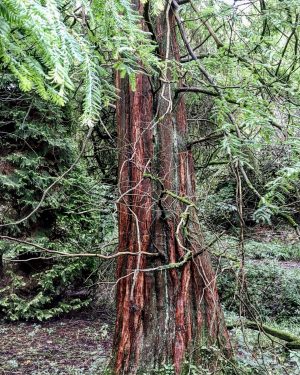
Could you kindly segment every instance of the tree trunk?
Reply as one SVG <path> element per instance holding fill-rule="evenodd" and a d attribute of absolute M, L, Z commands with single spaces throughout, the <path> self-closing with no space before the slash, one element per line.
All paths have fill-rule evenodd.
<path fill-rule="evenodd" d="M 117 113 L 119 148 L 119 252 L 128 251 L 136 253 L 136 255 L 119 256 L 117 268 L 117 313 L 114 343 L 114 374 L 133 375 L 142 370 L 148 372 L 165 364 L 172 364 L 177 375 L 183 370 L 185 358 L 197 363 L 201 362 L 200 347 L 204 345 L 216 345 L 230 352 L 230 344 L 221 309 L 216 288 L 215 275 L 212 268 L 209 256 L 205 251 L 201 252 L 204 248 L 194 203 L 195 197 L 195 182 L 193 161 L 191 153 L 187 146 L 187 132 L 186 111 L 184 102 L 182 97 L 174 103 L 174 88 L 172 82 L 172 67 L 169 60 L 179 59 L 178 45 L 175 31 L 175 20 L 172 8 L 168 6 L 163 14 L 156 19 L 155 33 L 159 48 L 160 57 L 167 62 L 161 78 L 156 84 L 158 88 L 156 93 L 147 75 L 137 74 L 135 91 L 131 90 L 127 78 L 123 79 L 117 77 L 120 98 L 117 105 Z M 138 1 L 134 1 L 140 13 L 144 13 L 143 5 Z M 144 30 L 147 24 L 143 21 Z"/>

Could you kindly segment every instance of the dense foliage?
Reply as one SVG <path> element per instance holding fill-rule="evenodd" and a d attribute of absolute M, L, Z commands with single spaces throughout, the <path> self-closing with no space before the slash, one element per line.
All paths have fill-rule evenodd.
<path fill-rule="evenodd" d="M 153 86 L 153 77 L 163 76 L 168 69 L 172 69 L 172 82 L 181 84 L 174 94 L 174 106 L 179 96 L 184 95 L 188 114 L 189 138 L 182 140 L 195 156 L 198 213 L 203 227 L 209 232 L 207 238 L 220 238 L 215 247 L 208 244 L 214 258 L 222 302 L 228 314 L 234 314 L 235 320 L 245 318 L 285 325 L 299 323 L 300 299 L 299 251 L 300 143 L 299 105 L 300 101 L 299 0 L 222 1 L 216 0 L 187 1 L 168 3 L 177 13 L 177 33 L 180 45 L 180 63 L 160 60 L 154 35 L 141 31 L 140 18 L 129 0 L 106 1 L 48 0 L 3 0 L 0 4 L 0 224 L 1 228 L 0 255 L 0 316 L 9 320 L 45 320 L 88 306 L 93 307 L 96 299 L 105 299 L 99 282 L 113 279 L 114 265 L 111 259 L 108 265 L 96 255 L 112 254 L 116 246 L 117 139 L 114 102 L 119 96 L 114 87 L 115 75 L 128 76 L 133 91 L 137 72 L 147 74 Z M 144 1 L 146 23 L 154 25 L 165 4 L 162 0 Z M 260 241 L 256 228 L 273 236 L 278 230 L 291 236 L 282 240 Z M 262 373 L 249 360 L 241 369 L 249 374 Z M 187 362 L 188 373 L 198 374 L 207 371 Z M 173 367 L 166 364 L 156 373 L 173 374 Z M 234 369 L 224 362 L 224 371 L 239 371 L 239 363 Z M 153 93 L 160 88 L 152 86 Z"/>
<path fill-rule="evenodd" d="M 9 75 L 4 75 L 1 84 L 1 112 L 2 116 L 1 133 L 1 173 L 0 180 L 1 204 L 2 234 L 14 238 L 24 239 L 26 243 L 1 242 L 3 277 L 0 283 L 1 287 L 0 309 L 6 317 L 13 320 L 35 318 L 42 320 L 86 305 L 93 292 L 88 288 L 97 281 L 97 270 L 100 264 L 96 257 L 85 259 L 60 257 L 64 252 L 72 254 L 80 252 L 97 253 L 96 249 L 101 247 L 102 243 L 111 239 L 114 226 L 113 218 L 108 218 L 103 207 L 111 197 L 112 191 L 108 185 L 104 185 L 95 177 L 88 175 L 87 162 L 83 160 L 73 165 L 80 152 L 78 142 L 83 137 L 70 120 L 69 107 L 63 110 L 54 105 L 45 102 L 38 97 L 21 93 Z M 66 170 L 73 167 L 42 201 L 43 191 Z M 59 251 L 59 255 L 41 251 L 44 248 Z M 29 243 L 33 242 L 41 248 L 32 247 Z M 10 263 L 12 259 L 17 259 L 20 263 Z M 103 221 L 106 220 L 105 228 L 101 229 Z M 32 212 L 39 205 L 39 210 Z"/>
<path fill-rule="evenodd" d="M 82 106 L 81 121 L 84 125 L 92 126 L 99 119 L 100 109 L 108 104 L 110 100 L 116 97 L 113 88 L 110 75 L 112 68 L 116 68 L 123 74 L 129 74 L 133 83 L 134 74 L 139 68 L 139 59 L 149 66 L 154 59 L 151 54 L 153 48 L 147 35 L 141 31 L 138 25 L 138 17 L 135 11 L 131 8 L 130 1 L 126 0 L 109 2 L 104 0 L 90 2 L 86 1 L 26 0 L 6 0 L 1 2 L 0 9 L 0 28 L 2 37 L 0 44 L 0 64 L 11 71 L 18 80 L 21 90 L 26 91 L 36 90 L 44 100 L 49 100 L 62 106 L 73 94 L 78 95 L 78 90 L 83 98 Z"/>

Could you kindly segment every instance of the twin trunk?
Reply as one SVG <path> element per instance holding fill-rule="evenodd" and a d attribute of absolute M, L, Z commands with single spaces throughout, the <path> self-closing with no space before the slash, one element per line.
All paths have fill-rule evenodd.
<path fill-rule="evenodd" d="M 199 253 L 203 247 L 200 227 L 197 221 L 194 203 L 195 195 L 194 167 L 191 152 L 187 147 L 187 128 L 185 104 L 181 97 L 175 105 L 173 100 L 172 73 L 169 59 L 179 59 L 178 47 L 175 30 L 175 20 L 172 8 L 168 7 L 163 15 L 157 18 L 156 33 L 160 54 L 167 64 L 162 79 L 155 86 L 161 85 L 155 93 L 148 76 L 139 73 L 136 78 L 136 90 L 132 91 L 126 78 L 116 77 L 120 98 L 117 105 L 117 114 L 119 149 L 119 252 L 129 251 L 137 254 L 118 257 L 117 272 L 118 283 L 117 294 L 117 314 L 114 344 L 114 374 L 134 375 L 141 370 L 150 372 L 155 368 L 167 364 L 173 364 L 177 375 L 183 369 L 185 358 L 197 362 L 201 361 L 200 346 L 205 345 L 217 345 L 230 349 L 228 335 L 224 324 L 216 287 L 215 277 L 208 254 L 204 252 L 185 262 L 190 253 Z M 137 1 L 136 2 L 141 14 L 143 6 Z"/>

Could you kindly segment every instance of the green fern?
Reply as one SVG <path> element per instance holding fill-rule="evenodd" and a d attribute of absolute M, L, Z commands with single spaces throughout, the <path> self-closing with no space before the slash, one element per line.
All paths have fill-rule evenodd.
<path fill-rule="evenodd" d="M 83 99 L 83 104 L 81 121 L 85 125 L 92 126 L 99 119 L 100 109 L 116 98 L 113 86 L 109 80 L 113 66 L 122 66 L 130 77 L 132 84 L 140 63 L 149 69 L 156 60 L 152 53 L 154 48 L 148 34 L 140 30 L 140 21 L 136 12 L 132 8 L 129 0 L 121 0 L 110 2 L 99 0 L 93 2 L 72 0 L 67 3 L 57 0 L 3 0 L 0 5 L 0 29 L 2 37 L 0 41 L 0 69 L 8 68 L 19 81 L 20 88 L 25 91 L 35 90 L 44 99 L 63 106 L 70 97 L 71 92 L 78 86 Z M 106 61 L 110 61 L 109 67 Z"/>

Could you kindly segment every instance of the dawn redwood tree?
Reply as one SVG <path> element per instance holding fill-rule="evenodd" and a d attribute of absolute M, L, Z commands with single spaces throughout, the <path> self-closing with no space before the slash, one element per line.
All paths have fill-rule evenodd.
<path fill-rule="evenodd" d="M 156 18 L 155 25 L 150 24 L 147 6 L 142 1 L 134 0 L 133 5 L 142 16 L 143 30 L 152 32 L 158 46 L 157 52 L 164 63 L 159 79 L 141 73 L 137 75 L 134 90 L 130 85 L 128 78 L 121 78 L 119 73 L 116 80 L 120 98 L 117 104 L 117 115 L 119 150 L 119 252 L 131 252 L 136 254 L 119 256 L 117 267 L 117 313 L 114 343 L 114 374 L 135 374 L 141 370 L 150 370 L 165 364 L 173 364 L 176 374 L 180 373 L 186 359 L 201 363 L 200 347 L 204 345 L 217 345 L 230 355 L 230 344 L 217 293 L 215 275 L 212 268 L 210 258 L 203 243 L 200 226 L 197 220 L 195 201 L 195 175 L 191 150 L 188 146 L 186 112 L 184 98 L 175 96 L 176 76 L 173 72 L 179 59 L 179 47 L 176 32 L 175 8 L 171 3 L 167 4 L 164 11 Z"/>

